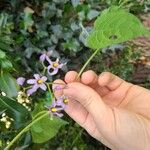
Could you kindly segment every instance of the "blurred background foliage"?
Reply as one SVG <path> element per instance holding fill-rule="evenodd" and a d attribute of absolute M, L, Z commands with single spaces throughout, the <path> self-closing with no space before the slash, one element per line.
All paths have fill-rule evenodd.
<path fill-rule="evenodd" d="M 15 96 L 17 91 L 13 77 L 22 76 L 30 77 L 35 72 L 39 72 L 38 67 L 38 58 L 40 54 L 46 50 L 52 49 L 56 51 L 56 56 L 60 55 L 62 59 L 68 62 L 65 71 L 70 70 L 79 70 L 84 63 L 91 54 L 91 50 L 85 47 L 85 40 L 86 36 L 85 30 L 89 32 L 92 30 L 93 21 L 100 14 L 102 10 L 112 5 L 119 3 L 119 0 L 0 0 L 0 72 L 1 70 L 0 79 L 0 87 L 1 91 L 8 91 L 3 83 L 4 79 L 7 81 L 13 91 L 9 93 L 11 96 Z M 48 142 L 41 144 L 35 144 L 31 142 L 31 137 L 29 133 L 24 136 L 17 150 L 27 149 L 44 150 L 55 149 L 62 150 L 102 150 L 108 149 L 92 138 L 73 121 L 66 116 L 65 118 L 71 123 L 62 128 L 57 136 Z M 97 73 L 101 73 L 103 71 L 110 71 L 129 81 L 132 81 L 132 75 L 135 68 L 133 63 L 130 63 L 131 60 L 136 61 L 140 56 L 140 51 L 133 51 L 133 46 L 126 44 L 120 44 L 102 50 L 95 58 L 88 67 L 94 69 Z M 130 0 L 123 6 L 134 14 L 137 15 L 149 13 L 150 9 L 150 0 Z M 7 132 L 7 134 L 1 133 L 1 138 L 6 142 L 14 136 L 13 132 Z M 63 78 L 64 72 L 63 72 L 55 77 L 57 78 Z"/>

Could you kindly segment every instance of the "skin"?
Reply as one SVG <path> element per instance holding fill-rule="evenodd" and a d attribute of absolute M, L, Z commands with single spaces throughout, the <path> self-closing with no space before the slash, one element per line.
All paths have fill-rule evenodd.
<path fill-rule="evenodd" d="M 62 91 L 55 91 L 55 96 L 58 97 L 63 94 L 69 98 L 70 100 L 66 110 L 66 113 L 88 132 L 91 136 L 95 138 L 104 144 L 108 147 L 113 150 L 150 150 L 150 91 L 142 87 L 131 84 L 108 72 L 105 72 L 98 76 L 95 72 L 90 70 L 83 73 L 80 79 L 77 80 L 77 72 L 73 71 L 68 72 L 65 77 L 65 82 L 61 80 L 56 80 L 55 83 L 61 83 L 66 84 Z"/>

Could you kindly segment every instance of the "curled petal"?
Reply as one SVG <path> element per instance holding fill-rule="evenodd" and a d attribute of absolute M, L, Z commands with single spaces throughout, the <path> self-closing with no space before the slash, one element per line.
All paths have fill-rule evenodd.
<path fill-rule="evenodd" d="M 48 66 L 48 74 L 52 76 L 53 75 L 57 74 L 59 69 L 57 68 L 53 68 L 50 66 Z M 50 73 L 50 69 L 53 69 L 52 73 L 51 71 Z"/>
<path fill-rule="evenodd" d="M 47 55 L 46 58 L 47 62 L 48 60 L 49 65 L 52 65 L 53 63 Z"/>
<path fill-rule="evenodd" d="M 31 84 L 36 84 L 37 81 L 34 79 L 30 79 L 26 81 L 28 82 L 26 83 Z"/>
<path fill-rule="evenodd" d="M 17 84 L 22 86 L 24 83 L 25 82 L 25 78 L 21 77 L 20 76 L 17 80 Z"/>
<path fill-rule="evenodd" d="M 47 87 L 44 83 L 38 86 L 43 90 L 46 91 Z"/>

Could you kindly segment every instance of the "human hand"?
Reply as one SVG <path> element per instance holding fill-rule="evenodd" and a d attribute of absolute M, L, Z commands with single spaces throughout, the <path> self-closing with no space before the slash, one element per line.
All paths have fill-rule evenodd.
<path fill-rule="evenodd" d="M 61 91 L 55 91 L 56 97 L 63 94 L 69 98 L 70 100 L 66 111 L 70 117 L 71 117 L 84 128 L 86 129 L 89 134 L 107 146 L 112 149 L 119 150 L 149 150 L 150 148 L 150 91 L 144 88 L 129 83 L 110 73 L 105 72 L 98 76 L 92 71 L 88 71 L 82 74 L 81 78 L 77 82 L 77 72 L 71 71 L 66 74 L 65 79 L 67 86 Z M 65 83 L 61 80 L 56 80 L 55 83 Z"/>

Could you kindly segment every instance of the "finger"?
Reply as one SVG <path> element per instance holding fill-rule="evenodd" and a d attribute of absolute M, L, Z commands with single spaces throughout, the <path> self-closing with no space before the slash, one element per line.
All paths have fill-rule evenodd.
<path fill-rule="evenodd" d="M 63 89 L 63 91 L 64 95 L 71 99 L 73 99 L 77 101 L 86 108 L 88 112 L 92 115 L 95 120 L 100 120 L 100 123 L 104 118 L 104 117 L 108 115 L 108 108 L 109 110 L 108 106 L 106 106 L 97 92 L 96 92 L 91 88 L 90 87 L 77 82 L 73 82 L 75 83 L 71 83 L 67 85 L 67 88 Z"/>
<path fill-rule="evenodd" d="M 63 92 L 63 87 L 64 89 L 66 85 L 65 82 L 59 79 L 58 79 L 54 81 L 52 87 L 55 97 L 58 98 L 62 96 Z"/>
<path fill-rule="evenodd" d="M 84 72 L 81 77 L 81 81 L 82 83 L 90 86 L 94 89 L 102 96 L 106 95 L 110 90 L 109 89 L 105 87 L 101 87 L 98 83 L 98 77 L 96 73 L 94 71 L 90 70 L 85 72 Z"/>
<path fill-rule="evenodd" d="M 120 87 L 122 83 L 128 83 L 126 82 L 122 79 L 113 74 L 112 74 L 108 72 L 103 72 L 99 77 L 98 82 L 100 86 L 104 87 L 105 86 L 110 90 L 115 90 L 119 87 Z"/>
<path fill-rule="evenodd" d="M 96 73 L 94 71 L 90 70 L 85 72 L 84 72 L 81 77 L 81 82 L 87 85 L 94 86 L 92 87 L 97 87 L 98 85 L 98 77 Z"/>
<path fill-rule="evenodd" d="M 69 71 L 65 76 L 65 82 L 67 83 L 71 83 L 72 82 L 77 81 L 77 79 L 78 73 L 74 71 Z"/>
<path fill-rule="evenodd" d="M 93 118 L 87 111 L 78 101 L 70 99 L 68 105 L 66 110 L 65 108 L 66 113 L 75 121 L 82 127 L 90 134 L 95 138 L 98 140 L 99 140 L 104 144 L 111 148 L 112 146 L 103 136 L 96 128 L 97 128 L 93 119 Z"/>
<path fill-rule="evenodd" d="M 87 110 L 77 101 L 72 99 L 69 99 L 69 101 L 66 109 L 65 110 L 68 115 L 77 122 L 80 126 L 84 127 L 84 121 L 86 118 L 86 117 L 88 114 Z"/>

